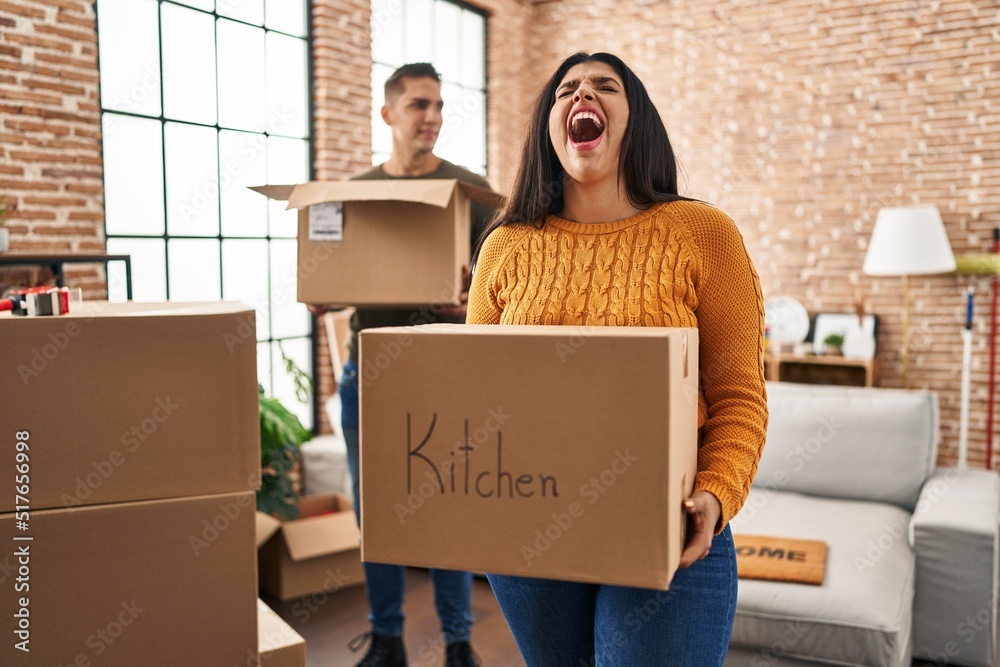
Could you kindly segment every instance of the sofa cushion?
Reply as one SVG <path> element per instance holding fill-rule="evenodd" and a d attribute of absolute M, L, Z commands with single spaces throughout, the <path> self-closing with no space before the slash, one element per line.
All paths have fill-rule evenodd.
<path fill-rule="evenodd" d="M 789 383 L 768 383 L 769 422 L 766 441 L 754 486 L 799 492 L 819 496 L 893 503 L 912 513 L 923 484 L 935 469 L 938 432 L 938 408 L 936 395 L 932 392 L 819 386 Z"/>
<path fill-rule="evenodd" d="M 741 579 L 731 645 L 761 657 L 753 664 L 776 664 L 774 659 L 795 658 L 845 665 L 895 667 L 909 663 L 914 585 L 915 557 L 907 538 L 910 514 L 890 504 L 817 498 L 783 491 L 753 489 L 743 510 L 731 523 L 734 533 L 823 540 L 828 544 L 826 575 L 822 586 Z"/>

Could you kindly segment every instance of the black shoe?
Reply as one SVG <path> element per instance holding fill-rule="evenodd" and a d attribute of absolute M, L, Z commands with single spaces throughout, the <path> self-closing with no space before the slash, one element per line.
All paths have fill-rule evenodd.
<path fill-rule="evenodd" d="M 481 662 L 479 658 L 472 649 L 468 641 L 452 643 L 447 646 L 445 667 L 481 667 Z"/>
<path fill-rule="evenodd" d="M 365 632 L 348 642 L 348 648 L 353 652 L 359 652 L 370 642 L 370 647 L 362 660 L 355 667 L 407 667 L 407 662 L 405 646 L 401 638 L 382 635 L 370 632 Z"/>

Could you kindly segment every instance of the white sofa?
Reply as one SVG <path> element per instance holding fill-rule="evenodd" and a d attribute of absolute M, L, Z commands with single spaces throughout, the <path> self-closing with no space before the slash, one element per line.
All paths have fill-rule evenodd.
<path fill-rule="evenodd" d="M 766 446 L 747 504 L 732 523 L 734 533 L 823 540 L 829 546 L 823 586 L 741 579 L 727 667 L 825 664 L 882 667 L 910 666 L 912 658 L 923 658 L 936 664 L 990 667 L 997 664 L 998 551 L 1000 547 L 1000 478 L 994 472 L 936 469 L 939 424 L 937 397 L 931 392 L 827 387 L 786 383 L 768 384 L 770 417 Z"/>

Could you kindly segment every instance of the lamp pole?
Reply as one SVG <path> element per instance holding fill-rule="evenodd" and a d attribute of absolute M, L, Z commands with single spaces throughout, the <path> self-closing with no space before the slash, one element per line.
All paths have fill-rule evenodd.
<path fill-rule="evenodd" d="M 902 358 L 903 364 L 903 389 L 910 389 L 909 372 L 910 374 L 910 354 L 909 350 L 910 328 L 910 290 L 909 275 L 903 275 L 904 297 L 903 324 Z"/>

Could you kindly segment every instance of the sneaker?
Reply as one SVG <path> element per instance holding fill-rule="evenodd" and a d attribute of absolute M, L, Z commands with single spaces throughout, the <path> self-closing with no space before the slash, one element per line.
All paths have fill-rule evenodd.
<path fill-rule="evenodd" d="M 445 667 L 481 667 L 482 664 L 479 658 L 472 649 L 468 641 L 452 643 L 447 646 Z"/>
<path fill-rule="evenodd" d="M 369 632 L 365 632 L 348 642 L 348 648 L 353 652 L 358 652 L 371 642 L 368 650 L 363 659 L 355 667 L 407 667 L 407 662 L 405 646 L 401 637 L 392 637 Z"/>

